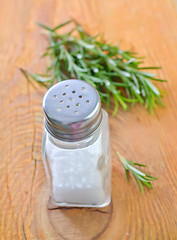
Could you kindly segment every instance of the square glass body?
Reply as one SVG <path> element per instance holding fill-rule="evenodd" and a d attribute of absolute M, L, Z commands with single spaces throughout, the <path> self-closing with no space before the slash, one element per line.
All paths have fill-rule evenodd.
<path fill-rule="evenodd" d="M 108 114 L 102 109 L 101 111 L 102 119 L 98 128 L 89 136 L 81 140 L 73 142 L 64 141 L 54 137 L 44 128 L 42 147 L 42 152 L 43 160 L 47 177 L 49 183 L 52 202 L 55 206 L 91 207 L 104 207 L 110 204 L 111 198 L 111 175 L 112 169 L 110 149 L 110 136 L 109 129 Z"/>

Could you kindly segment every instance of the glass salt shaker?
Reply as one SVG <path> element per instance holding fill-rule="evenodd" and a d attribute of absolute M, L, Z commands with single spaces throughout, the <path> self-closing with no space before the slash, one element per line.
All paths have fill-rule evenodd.
<path fill-rule="evenodd" d="M 110 204 L 111 198 L 111 174 L 112 168 L 111 164 L 108 114 L 102 109 L 99 95 L 95 88 L 89 84 L 81 80 L 72 79 L 63 81 L 55 85 L 48 90 L 43 99 L 44 121 L 44 130 L 42 146 L 42 154 L 46 173 L 50 187 L 51 199 L 55 206 L 92 207 L 104 207 Z"/>

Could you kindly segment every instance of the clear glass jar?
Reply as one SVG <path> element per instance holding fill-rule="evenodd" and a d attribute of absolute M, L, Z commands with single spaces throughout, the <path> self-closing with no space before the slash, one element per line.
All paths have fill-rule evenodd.
<path fill-rule="evenodd" d="M 111 164 L 110 145 L 108 114 L 102 109 L 99 110 L 99 122 L 93 131 L 87 134 L 83 135 L 83 132 L 87 133 L 86 130 L 90 130 L 84 127 L 84 131 L 78 135 L 79 130 L 77 127 L 79 124 L 74 120 L 74 127 L 76 124 L 76 130 L 73 134 L 66 138 L 61 138 L 61 132 L 60 134 L 52 132 L 49 126 L 45 123 L 42 145 L 42 154 L 46 173 L 50 187 L 51 197 L 53 204 L 57 206 L 93 207 L 105 207 L 111 202 L 111 174 L 112 168 Z M 68 97 L 63 100 L 57 95 L 55 90 L 55 94 L 52 92 L 51 96 L 55 98 L 58 97 L 60 102 L 62 101 L 67 102 Z M 45 103 L 43 106 L 45 114 L 45 119 L 51 117 L 51 113 L 46 116 L 45 105 L 48 100 L 44 99 Z M 82 81 L 79 81 L 79 86 L 86 88 L 89 86 L 85 82 L 81 84 Z M 64 81 L 65 86 L 70 86 L 73 80 Z M 88 101 L 86 99 L 90 92 L 85 95 L 85 101 Z M 72 81 L 67 85 L 66 84 L 68 81 Z M 90 129 L 93 128 L 89 123 Z M 84 99 L 84 95 L 82 92 L 82 96 Z M 59 116 L 57 120 L 61 117 Z M 78 90 L 78 88 L 74 87 Z M 67 95 L 69 95 L 68 91 Z"/>

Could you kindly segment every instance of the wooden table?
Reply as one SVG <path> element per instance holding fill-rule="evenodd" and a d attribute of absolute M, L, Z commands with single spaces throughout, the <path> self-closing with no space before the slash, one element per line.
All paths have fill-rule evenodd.
<path fill-rule="evenodd" d="M 0 77 L 0 135 L 1 139 L 0 144 L 0 235 L 2 240 L 29 239 L 41 239 L 88 240 L 92 239 L 109 240 L 129 239 L 146 240 L 177 239 L 177 87 L 177 2 L 172 0 L 158 0 L 154 1 L 146 0 L 94 0 L 66 0 L 54 1 L 45 0 L 31 1 L 13 0 L 9 1 L 1 0 L 0 5 L 0 64 L 1 68 Z M 167 91 L 168 95 L 163 99 L 167 109 L 158 108 L 152 117 L 143 107 L 137 106 L 129 112 L 120 111 L 116 117 L 110 116 L 112 143 L 113 166 L 112 191 L 112 202 L 110 206 L 104 209 L 80 209 L 72 208 L 48 210 L 49 194 L 41 154 L 41 143 L 43 128 L 43 116 L 41 104 L 45 90 L 38 86 L 34 87 L 27 82 L 19 71 L 20 67 L 36 72 L 42 72 L 46 66 L 46 60 L 40 60 L 40 56 L 47 44 L 46 38 L 42 36 L 35 22 L 40 22 L 53 26 L 70 18 L 71 16 L 80 21 L 90 33 L 104 32 L 107 40 L 115 43 L 122 39 L 121 45 L 124 50 L 132 47 L 140 54 L 146 56 L 146 65 L 162 66 L 162 70 L 157 72 L 159 77 L 168 79 L 168 83 L 158 84 L 161 89 Z M 159 178 L 154 184 L 154 190 L 146 190 L 144 196 L 139 190 L 134 181 L 126 182 L 123 169 L 115 153 L 116 149 L 128 158 L 148 165 L 148 171 Z"/>

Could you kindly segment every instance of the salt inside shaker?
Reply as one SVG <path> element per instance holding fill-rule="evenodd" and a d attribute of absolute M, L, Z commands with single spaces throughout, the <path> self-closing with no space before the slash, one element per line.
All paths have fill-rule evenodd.
<path fill-rule="evenodd" d="M 95 88 L 89 84 L 81 80 L 72 79 L 66 80 L 56 84 L 48 90 L 43 99 L 44 121 L 44 131 L 42 145 L 42 152 L 43 160 L 47 177 L 50 187 L 51 199 L 54 205 L 59 206 L 90 207 L 104 207 L 110 204 L 111 198 L 111 174 L 112 168 L 111 164 L 108 114 L 102 109 L 99 95 Z"/>

